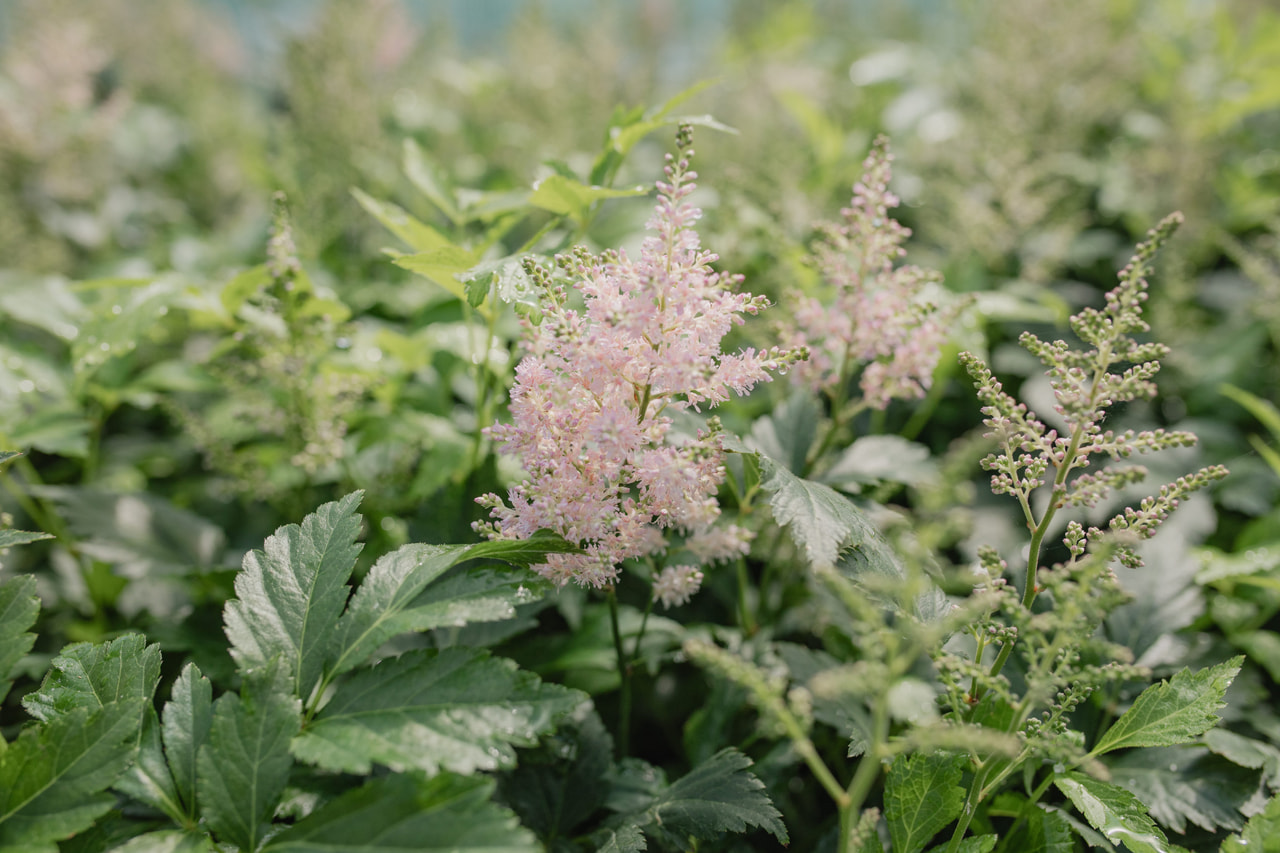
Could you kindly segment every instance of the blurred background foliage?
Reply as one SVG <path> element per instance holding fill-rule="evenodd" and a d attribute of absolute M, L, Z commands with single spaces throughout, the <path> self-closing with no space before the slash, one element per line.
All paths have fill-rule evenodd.
<path fill-rule="evenodd" d="M 1048 399 L 1048 383 L 1013 342 L 1024 327 L 1055 336 L 1068 313 L 1098 300 L 1143 232 L 1174 208 L 1187 215 L 1153 288 L 1151 323 L 1173 349 L 1156 403 L 1130 407 L 1125 425 L 1178 423 L 1199 433 L 1203 444 L 1175 465 L 1227 463 L 1233 477 L 1184 516 L 1178 545 L 1143 618 L 1257 650 L 1280 648 L 1279 560 L 1229 561 L 1280 538 L 1274 426 L 1263 417 L 1280 383 L 1280 14 L 1269 0 L 916 0 L 907 4 L 805 0 L 463 2 L 184 0 L 9 0 L 0 4 L 0 446 L 30 453 L 2 475 L 6 507 L 22 522 L 59 534 L 55 544 L 5 556 L 4 571 L 39 570 L 49 638 L 95 639 L 138 626 L 218 674 L 217 616 L 239 556 L 277 526 L 350 489 L 365 488 L 371 555 L 406 541 L 470 541 L 475 498 L 506 479 L 476 430 L 496 417 L 520 331 L 509 308 L 488 313 L 389 261 L 382 248 L 463 247 L 477 259 L 501 259 L 531 245 L 635 246 L 649 211 L 645 199 L 593 201 L 574 216 L 531 201 L 530 187 L 555 175 L 622 188 L 651 184 L 670 145 L 669 127 L 636 137 L 627 157 L 609 146 L 671 96 L 706 80 L 676 111 L 734 131 L 698 130 L 704 241 L 785 311 L 787 294 L 816 284 L 805 258 L 815 222 L 836 216 L 875 134 L 891 135 L 901 216 L 914 230 L 908 260 L 944 271 L 947 289 L 975 297 L 955 329 L 955 346 L 984 352 L 1033 404 Z M 916 454 L 875 493 L 917 513 L 914 547 L 937 548 L 959 563 L 1010 526 L 1005 505 L 982 498 L 976 402 L 945 357 L 929 398 L 860 425 L 864 432 L 904 433 L 932 451 L 936 476 L 920 477 Z M 786 391 L 776 386 L 723 416 L 740 433 Z M 1274 697 L 1276 671 L 1257 671 L 1252 685 Z M 744 333 L 767 342 L 767 322 Z"/>

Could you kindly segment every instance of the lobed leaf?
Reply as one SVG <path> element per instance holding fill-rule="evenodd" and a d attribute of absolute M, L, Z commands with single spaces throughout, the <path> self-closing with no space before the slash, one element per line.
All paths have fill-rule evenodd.
<path fill-rule="evenodd" d="M 114 806 L 117 799 L 105 791 L 133 761 L 145 699 L 132 697 L 95 708 L 80 705 L 54 717 L 49 722 L 27 727 L 0 756 L 0 848 L 38 848 L 82 831 Z"/>
<path fill-rule="evenodd" d="M 271 839 L 263 853 L 329 853 L 340 850 L 349 853 L 401 853 L 405 851 L 475 851 L 479 853 L 538 851 L 542 849 L 531 832 L 520 826 L 514 814 L 492 803 L 493 781 L 482 777 L 467 778 L 446 774 L 424 781 L 401 775 L 378 778 L 321 806 L 310 815 Z"/>
<path fill-rule="evenodd" d="M 68 646 L 51 662 L 49 671 L 39 689 L 23 697 L 22 705 L 32 717 L 47 722 L 80 706 L 93 710 L 121 700 L 142 699 L 149 703 L 160 679 L 161 657 L 159 644 L 146 645 L 146 637 L 140 634 L 128 634 L 104 644 L 79 643 Z"/>
<path fill-rule="evenodd" d="M 180 800 L 189 815 L 196 815 L 197 769 L 198 753 L 208 738 L 213 719 L 212 686 L 194 663 L 187 663 L 173 684 L 169 701 L 165 705 L 162 715 L 162 731 L 164 750 Z"/>
<path fill-rule="evenodd" d="M 4 700 L 12 684 L 10 677 L 16 665 L 33 647 L 37 635 L 28 631 L 39 615 L 40 601 L 36 594 L 36 580 L 34 576 L 26 575 L 16 577 L 0 583 L 0 701 Z"/>
<path fill-rule="evenodd" d="M 1211 832 L 1224 828 L 1237 831 L 1245 824 L 1241 810 L 1258 790 L 1258 773 L 1235 765 L 1200 748 L 1171 748 L 1134 749 L 1110 765 L 1113 781 L 1130 791 L 1146 805 L 1151 816 L 1164 826 L 1178 833 L 1185 833 L 1188 822 Z"/>
<path fill-rule="evenodd" d="M 1068 773 L 1055 778 L 1054 783 L 1092 827 L 1098 830 L 1113 844 L 1120 844 L 1133 853 L 1187 853 L 1184 849 L 1170 843 L 1148 814 L 1141 802 L 1124 788 L 1077 773 Z"/>
<path fill-rule="evenodd" d="M 298 731 L 301 719 L 301 702 L 290 693 L 290 674 L 283 665 L 274 665 L 258 677 L 246 683 L 241 695 L 223 694 L 215 704 L 207 742 L 199 748 L 197 756 L 197 793 L 203 818 L 220 841 L 237 845 L 244 851 L 256 851 L 265 838 L 280 795 L 286 785 L 293 762 L 289 753 L 290 740 Z"/>
<path fill-rule="evenodd" d="M 582 693 L 544 682 L 507 660 L 489 657 L 487 652 L 468 649 L 412 651 L 360 672 L 338 686 L 331 700 L 293 743 L 293 752 L 299 759 L 330 770 L 367 774 L 376 762 L 399 772 L 413 767 L 434 774 L 442 768 L 465 774 L 511 765 L 515 759 L 513 745 L 531 745 L 560 718 L 587 699 Z"/>
<path fill-rule="evenodd" d="M 423 252 L 451 245 L 451 241 L 434 228 L 422 222 L 397 205 L 376 199 L 359 189 L 352 187 L 351 194 L 364 209 L 397 237 L 417 252 Z"/>
<path fill-rule="evenodd" d="M 1280 794 L 1268 800 L 1262 811 L 1252 817 L 1239 834 L 1233 834 L 1224 841 L 1220 849 L 1220 853 L 1280 853 Z"/>
<path fill-rule="evenodd" d="M 357 491 L 336 502 L 327 503 L 306 517 L 301 525 L 284 525 L 265 541 L 264 550 L 247 553 L 235 581 L 236 598 L 228 602 L 224 611 L 225 631 L 231 643 L 231 654 L 242 671 L 265 666 L 279 656 L 290 671 L 295 694 L 306 699 L 314 688 L 334 644 L 334 630 L 349 594 L 348 581 L 362 546 L 355 543 L 362 519 L 355 511 L 364 493 Z"/>
<path fill-rule="evenodd" d="M 1223 663 L 1192 673 L 1187 667 L 1175 674 L 1172 679 L 1147 688 L 1098 741 L 1090 755 L 1098 756 L 1119 748 L 1171 746 L 1191 742 L 1216 725 L 1220 718 L 1214 713 L 1224 705 L 1224 694 L 1243 664 L 1243 656 L 1238 656 Z"/>
<path fill-rule="evenodd" d="M 895 853 L 920 853 L 933 836 L 959 816 L 963 807 L 965 792 L 960 786 L 965 760 L 964 756 L 941 752 L 911 754 L 895 760 L 887 775 L 884 811 Z"/>
<path fill-rule="evenodd" d="M 131 767 L 115 784 L 115 789 L 159 810 L 178 823 L 186 823 L 188 816 L 184 809 L 173 778 L 165 758 L 161 737 L 159 721 L 153 707 L 145 708 L 137 758 Z"/>

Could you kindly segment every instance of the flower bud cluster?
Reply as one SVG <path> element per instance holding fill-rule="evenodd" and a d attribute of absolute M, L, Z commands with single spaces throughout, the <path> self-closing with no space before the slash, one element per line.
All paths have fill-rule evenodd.
<path fill-rule="evenodd" d="M 851 205 L 841 211 L 843 222 L 821 226 L 821 237 L 814 249 L 813 260 L 834 297 L 824 300 L 797 294 L 792 324 L 781 332 L 789 345 L 809 347 L 810 359 L 796 369 L 796 378 L 817 391 L 830 391 L 848 381 L 862 364 L 861 389 L 866 404 L 883 410 L 892 399 L 921 398 L 929 386 L 946 334 L 947 319 L 922 298 L 927 285 L 941 281 L 941 274 L 912 265 L 894 267 L 894 262 L 906 252 L 901 246 L 911 232 L 888 214 L 900 201 L 888 188 L 891 172 L 887 138 L 879 137 L 865 161 L 863 178 L 854 185 Z"/>
<path fill-rule="evenodd" d="M 638 260 L 612 249 L 597 256 L 581 248 L 555 258 L 558 273 L 526 261 L 526 272 L 544 294 L 540 323 L 526 323 L 528 353 L 518 366 L 510 400 L 511 422 L 487 430 L 501 453 L 520 457 L 528 477 L 509 489 L 507 502 L 492 493 L 477 500 L 490 509 L 491 521 L 476 524 L 477 531 L 493 539 L 520 539 L 547 528 L 582 546 L 584 554 L 553 555 L 537 570 L 555 583 L 602 587 L 615 581 L 621 561 L 664 551 L 666 529 L 677 529 L 689 536 L 690 550 L 706 563 L 744 554 L 749 534 L 735 526 L 712 527 L 719 515 L 716 493 L 725 473 L 718 423 L 683 444 L 672 440 L 670 411 L 716 405 L 785 369 L 804 353 L 779 350 L 721 353 L 721 341 L 731 328 L 768 305 L 767 299 L 735 290 L 742 278 L 713 270 L 716 255 L 702 248 L 694 226 L 701 212 L 687 201 L 694 188 L 689 132 L 681 130 L 678 155 L 668 155 L 655 210 Z M 654 595 L 668 607 L 685 602 L 699 587 L 703 574 L 695 565 L 669 566 L 655 580 Z M 575 308 L 565 281 L 581 296 L 583 308 Z"/>

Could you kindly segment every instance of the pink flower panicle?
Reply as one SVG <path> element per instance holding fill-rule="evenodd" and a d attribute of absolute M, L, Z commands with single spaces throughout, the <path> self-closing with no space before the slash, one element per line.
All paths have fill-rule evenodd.
<path fill-rule="evenodd" d="M 679 157 L 667 154 L 666 180 L 657 182 L 659 197 L 638 260 L 611 249 L 596 257 L 582 247 L 554 258 L 560 276 L 526 258 L 525 269 L 545 294 L 542 320 L 536 327 L 526 322 L 528 353 L 518 366 L 510 400 L 511 423 L 492 426 L 487 432 L 501 453 L 520 457 L 528 478 L 509 489 L 507 503 L 492 493 L 477 500 L 490 509 L 491 521 L 476 523 L 475 530 L 492 539 L 525 539 L 541 528 L 551 529 L 583 547 L 585 554 L 553 555 L 537 571 L 558 584 L 575 583 L 598 588 L 613 583 L 621 561 L 665 550 L 664 529 L 678 529 L 699 545 L 697 556 L 707 562 L 743 552 L 747 534 L 732 525 L 712 528 L 720 513 L 716 493 L 725 473 L 718 420 L 692 440 L 675 442 L 668 411 L 718 405 L 733 393 L 744 394 L 803 355 L 795 351 L 746 349 L 732 354 L 721 353 L 721 341 L 731 328 L 769 305 L 765 298 L 732 290 L 742 279 L 711 269 L 718 256 L 702 248 L 694 226 L 701 212 L 687 201 L 697 174 L 689 169 L 691 133 L 683 127 L 677 138 Z M 701 572 L 667 569 L 654 593 L 667 605 L 682 602 L 697 589 Z M 582 309 L 571 307 L 565 279 L 582 295 Z"/>
<path fill-rule="evenodd" d="M 878 137 L 866 159 L 862 179 L 854 185 L 851 206 L 842 210 L 842 223 L 820 225 L 821 237 L 813 252 L 814 261 L 828 287 L 834 290 L 834 298 L 826 301 L 797 293 L 793 325 L 782 332 L 789 345 L 809 347 L 810 360 L 797 366 L 795 377 L 816 391 L 831 390 L 849 381 L 858 365 L 863 365 L 860 386 L 865 403 L 883 410 L 892 399 L 921 398 L 929 386 L 945 337 L 946 319 L 921 298 L 926 285 L 942 281 L 940 274 L 910 264 L 894 268 L 895 261 L 906 253 L 902 245 L 911 232 L 888 214 L 900 201 L 889 189 L 892 159 L 886 137 Z"/>

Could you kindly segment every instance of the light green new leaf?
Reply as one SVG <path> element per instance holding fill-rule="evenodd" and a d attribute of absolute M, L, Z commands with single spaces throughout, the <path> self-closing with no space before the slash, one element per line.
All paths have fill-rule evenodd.
<path fill-rule="evenodd" d="M 584 223 L 593 204 L 606 199 L 644 195 L 648 190 L 645 186 L 631 189 L 616 189 L 605 187 L 585 185 L 559 174 L 552 174 L 536 184 L 528 202 L 531 206 L 556 214 L 567 215 L 580 225 Z"/>
<path fill-rule="evenodd" d="M 160 723 L 153 707 L 148 706 L 144 713 L 138 753 L 133 765 L 115 782 L 114 789 L 164 812 L 175 822 L 182 823 L 187 819 L 165 757 L 160 732 Z"/>
<path fill-rule="evenodd" d="M 469 301 L 466 289 L 460 277 L 476 266 L 479 260 L 475 253 L 455 245 L 450 245 L 410 255 L 399 256 L 394 259 L 396 265 L 429 278 L 460 300 Z M 482 315 L 488 317 L 490 309 L 481 305 L 478 309 Z"/>
<path fill-rule="evenodd" d="M 683 847 L 689 836 L 704 840 L 714 839 L 724 832 L 743 832 L 756 827 L 766 830 L 785 846 L 790 839 L 780 815 L 765 792 L 763 783 L 747 770 L 753 763 L 747 756 L 731 748 L 719 752 L 661 791 L 633 822 L 647 833 Z"/>
<path fill-rule="evenodd" d="M 134 760 L 145 699 L 130 698 L 94 709 L 82 705 L 43 724 L 28 726 L 0 757 L 0 848 L 32 848 L 71 836 L 85 829 L 116 804 L 116 796 L 104 792 Z"/>
<path fill-rule="evenodd" d="M 384 556 L 375 563 L 357 590 L 337 626 L 328 672 L 333 675 L 345 672 L 366 661 L 378 647 L 397 634 L 474 621 L 492 621 L 513 617 L 515 605 L 532 601 L 549 591 L 545 581 L 527 572 L 471 571 L 438 585 L 433 583 L 456 564 L 480 557 L 493 557 L 520 565 L 542 562 L 547 554 L 570 550 L 574 547 L 557 536 L 538 535 L 528 540 L 487 542 L 469 546 L 410 544 Z"/>
<path fill-rule="evenodd" d="M 187 663 L 173 684 L 171 695 L 162 712 L 162 732 L 165 755 L 181 802 L 190 816 L 196 815 L 197 761 L 199 749 L 207 740 L 212 724 L 212 685 L 194 663 Z"/>
<path fill-rule="evenodd" d="M 395 204 L 378 200 L 357 188 L 351 188 L 351 194 L 364 209 L 397 237 L 417 252 L 424 252 L 452 245 L 451 241 L 434 228 L 420 221 Z"/>
<path fill-rule="evenodd" d="M 242 695 L 223 694 L 214 705 L 212 722 L 207 741 L 199 750 L 197 757 L 197 794 L 203 818 L 220 841 L 234 844 L 251 853 L 262 843 L 293 763 L 289 751 L 290 740 L 298 731 L 301 720 L 301 702 L 289 693 L 290 676 L 282 665 L 276 664 L 245 685 Z"/>
<path fill-rule="evenodd" d="M 1071 773 L 1056 777 L 1053 782 L 1070 800 L 1087 822 L 1114 844 L 1120 844 L 1133 853 L 1187 853 L 1184 849 L 1170 843 L 1153 821 L 1140 801 L 1124 788 L 1077 773 Z"/>
<path fill-rule="evenodd" d="M 965 760 L 964 756 L 940 752 L 910 754 L 896 759 L 887 774 L 884 809 L 895 853 L 920 853 L 933 836 L 959 816 L 963 807 L 964 791 L 960 786 Z"/>
<path fill-rule="evenodd" d="M 283 526 L 267 539 L 263 550 L 248 553 L 235 580 L 236 600 L 228 601 L 223 616 L 232 656 L 242 670 L 263 667 L 279 655 L 291 674 L 296 696 L 306 699 L 315 687 L 333 643 L 333 632 L 349 594 L 348 581 L 362 546 L 355 543 L 362 519 L 355 511 L 364 493 L 358 492 L 322 506 L 297 525 Z"/>
<path fill-rule="evenodd" d="M 377 762 L 399 772 L 413 767 L 434 774 L 442 768 L 465 774 L 512 765 L 515 757 L 513 746 L 534 744 L 538 736 L 550 730 L 557 720 L 587 699 L 583 694 L 558 685 L 543 683 L 533 674 L 518 669 L 512 661 L 489 657 L 486 652 L 468 649 L 450 649 L 438 653 L 433 650 L 412 651 L 359 672 L 337 688 L 331 700 L 293 743 L 294 754 L 301 760 L 332 770 L 364 774 Z"/>
<path fill-rule="evenodd" d="M 0 550 L 37 541 L 53 538 L 51 534 L 39 532 L 24 531 L 11 529 L 2 529 L 0 533 Z"/>
<path fill-rule="evenodd" d="M 39 613 L 40 601 L 36 594 L 36 578 L 25 574 L 0 583 L 0 702 L 4 699 L 13 683 L 9 677 L 17 663 L 31 650 L 37 636 L 27 630 L 34 624 Z"/>
<path fill-rule="evenodd" d="M 138 836 L 119 846 L 111 848 L 107 853 L 218 853 L 209 836 L 203 832 L 186 832 L 179 830 L 162 830 Z"/>
<path fill-rule="evenodd" d="M 1280 796 L 1276 796 L 1268 801 L 1263 811 L 1253 816 L 1240 833 L 1228 837 L 1221 846 L 1220 853 L 1280 853 Z"/>
<path fill-rule="evenodd" d="M 1238 656 L 1230 660 L 1194 673 L 1185 668 L 1168 681 L 1147 688 L 1099 740 L 1091 754 L 1097 756 L 1119 748 L 1136 747 L 1173 746 L 1193 741 L 1217 724 L 1219 717 L 1215 712 L 1224 705 L 1223 696 L 1243 664 L 1243 656 Z"/>
<path fill-rule="evenodd" d="M 391 776 L 373 780 L 322 806 L 303 820 L 271 839 L 263 853 L 401 853 L 405 851 L 448 851 L 484 853 L 535 851 L 542 850 L 532 832 L 520 826 L 514 814 L 492 803 L 493 781 L 482 777 L 466 778 L 444 774 L 423 782 L 408 776 Z"/>
<path fill-rule="evenodd" d="M 403 165 L 406 175 L 414 186 L 426 195 L 437 208 L 456 226 L 464 224 L 467 217 L 459 210 L 451 189 L 448 185 L 447 178 L 430 160 L 415 140 L 406 138 L 403 147 Z"/>
<path fill-rule="evenodd" d="M 160 678 L 161 657 L 159 644 L 146 645 L 146 637 L 140 634 L 129 634 L 104 644 L 79 643 L 67 646 L 52 662 L 40 689 L 23 697 L 23 706 L 32 717 L 47 722 L 78 707 L 95 709 L 119 700 L 138 698 L 150 701 Z"/>

